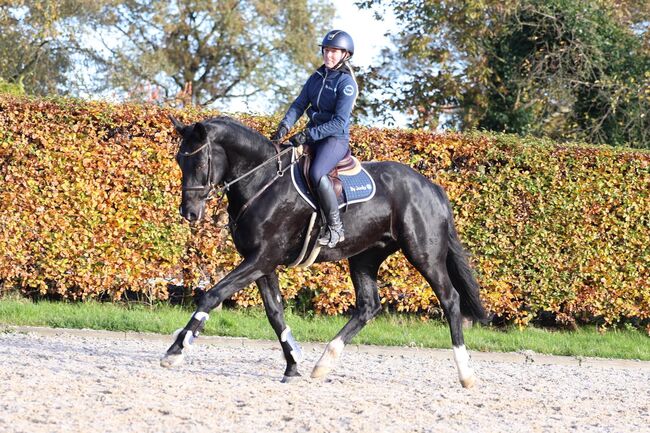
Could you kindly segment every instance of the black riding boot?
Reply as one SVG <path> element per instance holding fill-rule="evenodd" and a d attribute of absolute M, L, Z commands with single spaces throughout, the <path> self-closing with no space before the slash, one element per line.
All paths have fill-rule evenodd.
<path fill-rule="evenodd" d="M 323 230 L 318 240 L 320 245 L 326 245 L 332 249 L 339 242 L 344 241 L 344 233 L 343 226 L 341 221 L 338 207 L 338 203 L 334 189 L 329 177 L 326 175 L 320 178 L 317 190 L 321 209 L 324 214 L 327 221 L 327 230 Z"/>

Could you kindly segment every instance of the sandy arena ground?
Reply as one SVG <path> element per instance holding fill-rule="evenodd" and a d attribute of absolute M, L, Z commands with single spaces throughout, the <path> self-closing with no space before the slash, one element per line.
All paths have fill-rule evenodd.
<path fill-rule="evenodd" d="M 278 343 L 201 337 L 183 367 L 172 370 L 161 369 L 158 361 L 172 340 L 151 335 L 6 327 L 0 330 L 0 432 L 122 432 L 463 432 L 650 432 L 650 362 L 582 360 L 527 354 L 484 354 L 471 352 L 478 379 L 475 389 L 461 389 L 450 351 L 407 348 L 347 347 L 337 368 L 324 380 L 312 380 L 308 376 L 325 345 L 304 345 L 306 359 L 300 369 L 304 377 L 289 384 L 279 383 L 285 366 Z"/>

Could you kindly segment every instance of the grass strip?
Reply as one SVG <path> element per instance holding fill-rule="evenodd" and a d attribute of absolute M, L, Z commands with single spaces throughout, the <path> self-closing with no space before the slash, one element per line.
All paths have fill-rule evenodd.
<path fill-rule="evenodd" d="M 136 304 L 118 304 L 91 302 L 79 303 L 53 302 L 46 301 L 34 302 L 24 299 L 0 298 L 0 324 L 7 325 L 145 332 L 168 334 L 185 325 L 192 313 L 190 309 L 162 304 L 151 306 Z M 562 331 L 533 328 L 520 329 L 516 328 L 500 329 L 489 327 L 474 327 L 464 331 L 466 344 L 471 350 L 501 352 L 513 352 L 525 350 L 554 355 L 650 360 L 650 338 L 644 333 L 636 329 L 612 329 L 604 333 L 599 332 L 593 327 L 584 327 L 574 331 Z M 352 342 L 359 344 L 437 348 L 451 348 L 449 327 L 442 321 L 423 321 L 413 316 L 390 314 L 382 314 L 366 326 Z M 224 309 L 212 313 L 203 334 L 275 340 L 276 336 L 270 326 L 262 309 Z M 325 342 L 331 340 L 347 321 L 348 317 L 327 317 L 323 316 L 303 317 L 286 310 L 285 317 L 298 341 Z"/>

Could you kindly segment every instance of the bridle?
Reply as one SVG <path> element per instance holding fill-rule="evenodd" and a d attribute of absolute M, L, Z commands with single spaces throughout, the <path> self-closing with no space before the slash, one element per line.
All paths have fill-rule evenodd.
<path fill-rule="evenodd" d="M 212 147 L 209 139 L 205 144 L 190 152 L 178 152 L 176 156 L 183 157 L 190 157 L 196 155 L 202 151 L 207 147 L 208 151 L 208 165 L 207 180 L 205 184 L 197 186 L 190 186 L 182 187 L 182 191 L 203 191 L 206 197 L 205 201 L 211 200 L 216 194 L 223 193 L 218 204 L 219 209 L 227 191 L 229 191 L 230 187 L 259 170 L 276 159 L 278 168 L 274 177 L 268 182 L 245 203 L 234 220 L 235 224 L 253 202 L 257 198 L 278 179 L 283 176 L 285 172 L 295 164 L 298 160 L 295 147 L 291 146 L 281 151 L 280 144 L 274 143 L 277 154 L 269 158 L 245 173 L 229 182 L 225 182 L 219 187 L 211 182 L 212 172 Z M 290 151 L 293 152 L 290 164 L 283 168 L 281 157 Z"/>
<path fill-rule="evenodd" d="M 207 180 L 205 184 L 198 186 L 194 186 L 182 187 L 182 192 L 189 191 L 204 191 L 208 190 L 206 200 L 210 200 L 212 197 L 212 193 L 214 190 L 215 185 L 211 183 L 212 167 L 212 153 L 211 146 L 209 146 L 210 142 L 206 141 L 207 142 L 193 151 L 189 152 L 181 152 L 180 149 L 176 156 L 183 157 L 189 157 L 193 156 L 197 154 L 207 147 L 208 149 L 208 167 Z"/>

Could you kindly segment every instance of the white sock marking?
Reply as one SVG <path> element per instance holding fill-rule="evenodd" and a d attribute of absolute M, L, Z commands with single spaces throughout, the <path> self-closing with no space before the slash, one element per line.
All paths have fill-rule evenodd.
<path fill-rule="evenodd" d="M 200 321 L 204 319 L 205 319 L 205 321 L 209 320 L 209 314 L 204 312 L 198 312 L 198 311 L 194 313 L 193 317 L 198 320 Z"/>
<path fill-rule="evenodd" d="M 459 374 L 459 377 L 461 381 L 467 380 L 474 376 L 474 372 L 470 365 L 470 358 L 465 346 L 466 345 L 461 345 L 463 346 L 453 347 L 454 360 L 455 360 Z"/>
<path fill-rule="evenodd" d="M 344 343 L 340 337 L 337 337 L 328 344 L 323 354 L 317 364 L 317 366 L 326 367 L 332 368 L 340 356 L 344 348 Z"/>
<path fill-rule="evenodd" d="M 281 342 L 286 342 L 288 336 L 291 331 L 290 327 L 287 326 L 282 332 L 280 338 Z"/>

